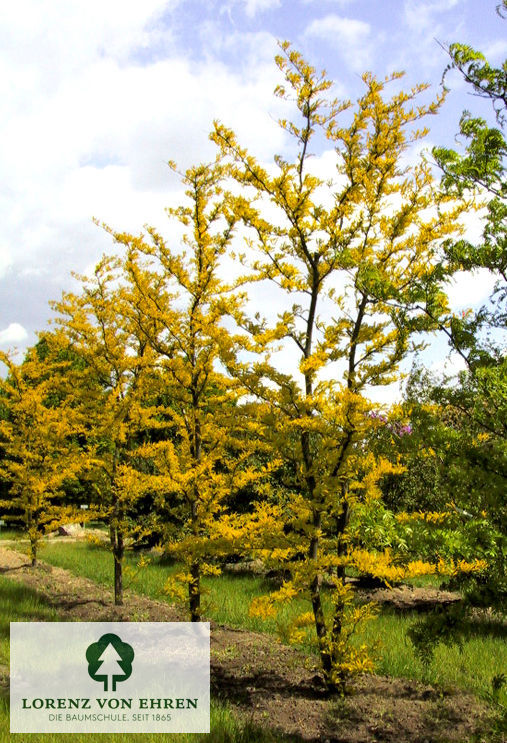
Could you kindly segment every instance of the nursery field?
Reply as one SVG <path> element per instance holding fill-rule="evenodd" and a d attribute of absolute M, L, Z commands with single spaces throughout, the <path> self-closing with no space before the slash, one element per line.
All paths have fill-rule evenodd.
<path fill-rule="evenodd" d="M 129 175 L 124 155 L 101 152 L 124 113 L 102 138 L 86 130 L 86 150 L 72 158 L 87 178 L 62 177 L 62 183 L 92 186 L 95 221 L 110 244 L 99 259 L 73 207 L 92 201 L 67 197 L 73 216 L 57 241 L 53 229 L 19 226 L 11 232 L 21 258 L 33 243 L 35 263 L 20 264 L 19 277 L 37 277 L 37 289 L 17 287 L 13 296 L 42 298 L 41 275 L 57 293 L 48 316 L 22 307 L 0 334 L 0 742 L 53 740 L 53 722 L 155 730 L 160 734 L 103 736 L 119 740 L 244 743 L 505 743 L 507 715 L 507 501 L 507 311 L 506 68 L 502 31 L 492 25 L 507 21 L 507 0 L 490 0 L 490 22 L 471 0 L 401 2 L 402 13 L 372 15 L 364 3 L 335 2 L 348 15 L 313 16 L 332 4 L 275 0 L 234 0 L 226 4 L 198 3 L 232 23 L 276 11 L 277 29 L 239 37 L 238 45 L 199 43 L 215 26 L 207 16 L 192 63 L 177 65 L 177 90 L 195 90 L 200 102 L 193 108 L 167 97 L 172 122 L 192 111 L 181 141 L 171 129 L 171 152 L 157 154 L 152 132 L 136 140 L 134 170 Z M 95 199 L 124 191 L 94 187 L 103 172 L 143 186 L 140 210 L 152 193 L 138 173 L 143 141 L 149 142 L 149 162 L 168 162 L 170 175 L 165 227 L 138 220 L 137 201 L 120 198 L 127 211 L 116 216 Z M 131 35 L 139 42 L 114 67 L 136 75 L 153 63 L 162 75 L 163 48 L 177 49 L 169 14 L 186 3 L 154 0 L 150 23 Z M 78 622 L 193 622 L 192 627 L 116 627 L 90 638 Z M 49 735 L 9 735 L 9 680 L 13 689 L 11 719 L 29 709 L 30 729 L 52 731 Z M 207 694 L 208 636 L 200 622 L 210 622 L 211 734 L 164 734 L 165 729 L 206 730 Z M 201 95 L 208 85 L 184 82 L 201 64 L 207 78 L 220 80 L 226 96 Z M 56 271 L 39 270 L 38 235 L 45 236 Z M 224 61 L 213 67 L 213 53 L 221 48 L 242 88 L 224 83 Z M 131 679 L 133 662 L 139 699 L 115 696 L 117 682 Z M 55 621 L 46 634 L 17 626 L 10 635 L 9 621 Z M 416 66 L 404 76 L 401 37 L 407 35 Z M 214 101 L 210 127 L 199 120 L 202 100 Z M 132 708 L 153 712 L 110 715 L 99 710 Z M 157 51 L 144 46 L 148 26 L 157 36 Z M 455 124 L 432 124 L 449 106 Z M 301 27 L 280 22 L 284 4 Z M 445 39 L 444 30 L 464 30 L 464 41 Z M 189 651 L 184 630 L 206 645 Z M 275 136 L 261 133 L 268 119 L 279 127 Z M 397 30 L 387 34 L 382 22 L 392 14 Z M 154 710 L 197 710 L 183 717 Z M 432 53 L 421 34 L 438 37 Z M 329 41 L 330 73 L 321 67 Z M 83 716 L 55 710 L 93 709 Z M 271 73 L 266 64 L 271 45 L 275 54 Z M 24 347 L 1 350 L 19 337 Z M 27 697 L 44 685 L 49 695 Z M 150 638 L 139 646 L 133 630 Z M 196 137 L 208 131 L 205 151 Z M 262 88 L 272 80 L 274 100 Z M 18 678 L 18 648 L 25 664 Z M 373 68 L 361 75 L 361 58 Z"/>
<path fill-rule="evenodd" d="M 306 607 L 291 605 L 282 611 L 277 621 L 248 616 L 249 602 L 272 588 L 273 580 L 237 570 L 218 577 L 208 577 L 204 582 L 205 616 L 212 621 L 212 733 L 208 736 L 175 736 L 175 740 L 246 741 L 322 740 L 337 741 L 454 741 L 462 743 L 502 741 L 501 713 L 507 701 L 504 691 L 495 692 L 494 683 L 507 666 L 506 628 L 499 618 L 488 612 L 478 613 L 471 624 L 461 646 L 437 646 L 432 664 L 424 666 L 417 657 L 406 631 L 437 604 L 460 598 L 438 590 L 436 578 L 423 578 L 393 589 L 358 591 L 359 599 L 376 599 L 380 604 L 379 614 L 354 640 L 376 646 L 376 675 L 359 678 L 345 699 L 328 700 L 318 683 L 318 660 L 310 637 L 295 650 L 283 643 L 284 625 L 290 624 L 291 612 L 299 612 Z M 127 560 L 125 607 L 113 607 L 111 588 L 112 557 L 108 550 L 83 540 L 68 542 L 53 540 L 44 546 L 40 567 L 28 567 L 22 543 L 4 539 L 0 554 L 0 669 L 3 673 L 0 741 L 21 740 L 21 736 L 8 734 L 7 674 L 9 621 L 49 621 L 129 619 L 139 621 L 186 619 L 182 612 L 169 604 L 163 589 L 169 575 L 178 568 L 152 556 L 150 564 L 139 567 L 139 554 L 129 553 Z M 160 740 L 161 736 L 116 736 L 113 740 Z M 49 736 L 23 735 L 23 740 L 47 740 Z"/>
<path fill-rule="evenodd" d="M 397 609 L 394 605 L 397 594 L 393 591 L 392 601 L 387 601 L 378 617 L 364 626 L 355 639 L 356 644 L 367 643 L 372 646 L 379 642 L 377 670 L 380 674 L 414 679 L 444 686 L 453 685 L 484 695 L 491 691 L 491 679 L 507 668 L 507 628 L 486 614 L 477 618 L 477 623 L 470 627 L 470 636 L 465 640 L 462 648 L 441 646 L 436 649 L 434 661 L 427 671 L 415 656 L 413 647 L 406 633 L 418 614 L 409 608 Z M 248 607 L 253 599 L 264 594 L 273 587 L 269 580 L 246 573 L 226 573 L 218 577 L 209 577 L 204 580 L 206 616 L 217 623 L 258 632 L 267 632 L 277 635 L 289 623 L 292 617 L 310 608 L 303 602 L 293 602 L 281 611 L 276 620 L 249 616 Z M 49 544 L 43 553 L 43 559 L 51 564 L 109 587 L 111 583 L 112 558 L 109 551 L 83 543 Z M 169 574 L 179 570 L 178 565 L 168 566 L 156 560 L 152 564 L 142 568 L 137 567 L 139 556 L 129 554 L 126 586 L 135 592 L 155 599 L 164 600 L 164 585 Z M 437 591 L 426 590 L 428 605 L 433 601 L 437 606 L 439 597 Z M 420 581 L 429 589 L 439 585 L 438 577 Z M 302 647 L 310 652 L 315 649 L 310 639 Z M 503 688 L 501 701 L 507 705 L 507 693 Z M 410 590 L 406 606 L 410 606 Z"/>

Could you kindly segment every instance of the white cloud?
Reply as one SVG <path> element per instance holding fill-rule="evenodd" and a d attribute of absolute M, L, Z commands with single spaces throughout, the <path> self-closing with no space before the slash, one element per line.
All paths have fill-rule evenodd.
<path fill-rule="evenodd" d="M 443 358 L 436 360 L 429 366 L 429 371 L 438 378 L 457 375 L 460 372 L 466 370 L 467 366 L 462 356 L 454 352 Z"/>
<path fill-rule="evenodd" d="M 504 39 L 500 39 L 492 42 L 486 45 L 484 49 L 482 50 L 486 58 L 491 62 L 502 62 L 505 58 L 507 54 L 507 43 Z"/>
<path fill-rule="evenodd" d="M 5 300 L 2 308 L 5 325 L 21 320 L 28 330 L 42 329 L 48 315 L 46 304 L 70 283 L 70 269 L 81 273 L 111 246 L 111 238 L 90 222 L 93 215 L 118 229 L 138 232 L 146 222 L 156 225 L 164 233 L 173 234 L 163 210 L 167 204 L 176 205 L 181 199 L 180 183 L 167 167 L 167 159 L 175 159 L 181 168 L 212 158 L 215 149 L 207 138 L 214 117 L 223 120 L 260 157 L 282 147 L 284 135 L 276 124 L 278 104 L 271 96 L 278 77 L 271 59 L 277 43 L 270 34 L 226 34 L 222 28 L 223 42 L 229 50 L 240 49 L 243 65 L 231 67 L 220 62 L 216 53 L 196 64 L 188 54 L 179 52 L 162 17 L 180 0 L 151 0 L 116 0 L 67 3 L 63 0 L 24 0 L 16 4 L 3 4 L 0 37 L 0 92 L 4 116 L 1 126 L 0 167 L 5 185 L 0 207 L 0 279 Z M 37 274 L 38 282 L 27 303 L 24 293 Z M 160 51 L 153 60 L 146 51 L 154 47 Z"/>
<path fill-rule="evenodd" d="M 451 308 L 455 310 L 477 307 L 486 302 L 488 298 L 492 293 L 495 282 L 494 276 L 486 269 L 479 269 L 472 272 L 459 272 L 454 275 L 451 283 L 446 290 Z"/>
<path fill-rule="evenodd" d="M 388 407 L 396 403 L 400 403 L 403 397 L 403 379 L 400 379 L 388 385 L 380 385 L 376 387 L 371 387 L 366 390 L 366 396 L 370 401 L 379 405 Z"/>
<path fill-rule="evenodd" d="M 432 28 L 435 30 L 435 19 L 438 14 L 448 11 L 460 4 L 461 0 L 405 0 L 404 9 L 405 21 L 410 28 L 420 33 Z"/>
<path fill-rule="evenodd" d="M 254 17 L 257 13 L 272 9 L 280 6 L 280 0 L 243 0 L 245 3 L 245 12 L 250 18 Z"/>
<path fill-rule="evenodd" d="M 7 270 L 12 264 L 12 258 L 11 253 L 7 245 L 0 245 L 0 280 L 4 276 Z"/>
<path fill-rule="evenodd" d="M 440 78 L 443 70 L 449 60 L 444 50 L 439 47 L 437 40 L 445 44 L 449 39 L 453 40 L 462 36 L 465 28 L 465 0 L 404 0 L 400 5 L 397 21 L 389 37 L 389 70 L 408 70 L 417 71 L 417 80 L 433 79 L 436 83 Z"/>
<path fill-rule="evenodd" d="M 278 7 L 281 5 L 282 0 L 226 0 L 220 4 L 220 13 L 223 15 L 227 15 L 232 23 L 234 23 L 232 13 L 233 10 L 236 6 L 242 8 L 248 18 L 251 19 L 260 14 Z"/>
<path fill-rule="evenodd" d="M 0 345 L 3 346 L 9 345 L 15 343 L 21 342 L 27 339 L 28 334 L 24 327 L 18 323 L 12 323 L 5 329 L 0 331 Z"/>
<path fill-rule="evenodd" d="M 333 44 L 334 48 L 340 53 L 351 69 L 362 71 L 372 62 L 373 42 L 370 34 L 371 30 L 370 24 L 359 20 L 331 14 L 311 22 L 307 29 L 307 34 L 324 40 Z"/>

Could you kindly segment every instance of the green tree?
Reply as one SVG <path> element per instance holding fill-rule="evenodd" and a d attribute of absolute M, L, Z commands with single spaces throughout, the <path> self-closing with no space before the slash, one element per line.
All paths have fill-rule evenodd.
<path fill-rule="evenodd" d="M 450 59 L 446 74 L 452 67 L 462 75 L 471 93 L 491 104 L 496 118 L 496 126 L 466 111 L 462 115 L 459 128 L 464 147 L 461 151 L 440 147 L 433 149 L 434 157 L 443 171 L 442 184 L 449 194 L 471 193 L 486 204 L 482 238 L 476 245 L 464 240 L 450 241 L 447 246 L 447 257 L 456 269 L 470 271 L 486 268 L 496 279 L 494 290 L 487 304 L 476 311 L 467 311 L 458 316 L 447 316 L 442 326 L 448 337 L 451 348 L 465 360 L 466 368 L 450 385 L 448 380 L 434 387 L 433 398 L 455 423 L 447 426 L 446 461 L 469 496 L 462 501 L 463 507 L 476 516 L 485 509 L 491 524 L 505 534 L 506 512 L 507 445 L 507 361 L 505 355 L 507 320 L 506 304 L 507 296 L 507 183 L 505 176 L 507 145 L 505 138 L 507 103 L 507 59 L 498 68 L 491 65 L 482 52 L 462 43 L 453 43 L 448 48 Z M 500 548 L 497 560 L 491 561 L 491 576 L 498 589 L 497 600 L 504 596 L 506 588 L 500 577 L 505 571 Z M 507 5 L 503 1 L 498 7 L 499 15 L 505 12 Z"/>
<path fill-rule="evenodd" d="M 486 267 L 498 280 L 489 305 L 475 313 L 466 313 L 464 317 L 452 319 L 448 333 L 452 346 L 465 360 L 469 366 L 494 364 L 503 357 L 503 349 L 495 342 L 500 336 L 479 332 L 484 329 L 506 329 L 505 305 L 507 286 L 507 235 L 506 228 L 507 206 L 507 183 L 505 177 L 507 149 L 505 134 L 507 103 L 507 60 L 499 67 L 492 67 L 482 52 L 462 43 L 453 43 L 447 49 L 450 60 L 443 77 L 452 69 L 458 70 L 468 85 L 472 94 L 488 101 L 494 110 L 497 126 L 490 125 L 485 118 L 474 116 L 467 110 L 462 113 L 458 131 L 465 148 L 459 152 L 451 148 L 437 147 L 432 151 L 443 173 L 442 184 L 449 193 L 473 192 L 484 200 L 486 207 L 482 240 L 476 246 L 465 240 L 448 243 L 447 254 L 458 269 L 468 270 Z M 499 16 L 506 7 L 503 1 L 498 7 Z"/>

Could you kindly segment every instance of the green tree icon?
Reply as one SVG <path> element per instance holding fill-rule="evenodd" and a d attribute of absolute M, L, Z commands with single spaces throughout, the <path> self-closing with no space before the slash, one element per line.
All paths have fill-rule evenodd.
<path fill-rule="evenodd" d="M 117 635 L 109 633 L 102 636 L 96 643 L 92 643 L 86 650 L 86 658 L 88 662 L 88 673 L 93 680 L 104 682 L 104 691 L 116 691 L 116 683 L 128 679 L 132 672 L 132 664 L 134 657 L 134 651 L 131 645 L 122 641 Z"/>

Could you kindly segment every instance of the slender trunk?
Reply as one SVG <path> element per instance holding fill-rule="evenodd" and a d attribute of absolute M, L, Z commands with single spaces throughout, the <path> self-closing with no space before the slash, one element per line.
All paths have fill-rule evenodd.
<path fill-rule="evenodd" d="M 321 575 L 317 572 L 312 581 L 310 587 L 310 592 L 320 656 L 326 684 L 331 671 L 331 658 L 327 638 L 327 629 L 321 596 Z M 310 541 L 309 556 L 310 560 L 316 561 L 318 556 L 318 539 L 315 534 Z M 313 520 L 313 525 L 315 530 L 319 530 L 321 525 L 321 513 L 315 510 Z"/>
<path fill-rule="evenodd" d="M 114 601 L 115 605 L 119 606 L 123 605 L 123 565 L 124 549 L 123 536 L 116 532 L 115 547 L 113 548 L 114 564 Z"/>
<path fill-rule="evenodd" d="M 340 664 L 341 659 L 337 650 L 342 630 L 345 606 L 343 599 L 339 597 L 336 601 L 334 608 L 333 623 L 331 633 L 331 656 L 330 663 L 334 670 L 334 676 L 332 682 L 332 691 L 343 694 L 345 690 L 346 674 Z"/>
<path fill-rule="evenodd" d="M 33 530 L 34 518 L 33 512 L 29 507 L 25 512 L 26 531 L 30 541 L 29 553 L 29 557 L 31 561 L 31 566 L 35 567 L 37 563 L 37 543 L 36 530 L 37 529 Z"/>
<path fill-rule="evenodd" d="M 114 561 L 114 604 L 118 606 L 123 605 L 123 569 L 124 547 L 124 539 L 121 530 L 121 526 L 123 518 L 123 509 L 115 492 L 117 465 L 119 456 L 117 447 L 115 446 L 112 462 L 111 482 L 112 492 L 112 511 L 110 523 L 110 538 Z"/>
<path fill-rule="evenodd" d="M 343 598 L 338 597 L 334 605 L 333 618 L 333 622 L 331 632 L 331 666 L 335 669 L 333 690 L 343 694 L 345 689 L 346 676 L 339 668 L 340 659 L 336 650 L 338 646 L 343 625 L 343 619 L 345 608 L 345 604 Z M 343 557 L 346 551 L 346 542 L 343 537 L 350 518 L 350 508 L 346 499 L 348 492 L 348 483 L 343 483 L 341 488 L 342 502 L 342 511 L 337 520 L 337 556 Z M 338 579 L 344 583 L 345 579 L 345 565 L 339 565 L 336 571 Z"/>
<path fill-rule="evenodd" d="M 322 577 L 316 566 L 315 575 L 312 580 L 310 587 L 310 593 L 320 657 L 326 685 L 329 691 L 333 691 L 332 672 L 332 661 L 328 638 L 328 629 L 326 624 L 321 593 Z M 319 534 L 322 524 L 322 512 L 314 502 L 313 519 L 312 523 L 314 531 L 310 541 L 308 556 L 310 561 L 317 563 L 319 551 Z M 306 469 L 311 472 L 312 462 L 309 433 L 305 431 L 302 435 L 302 448 Z M 314 501 L 316 484 L 314 475 L 311 474 L 306 478 L 310 503 Z"/>
<path fill-rule="evenodd" d="M 193 559 L 190 565 L 190 580 L 188 584 L 188 590 L 190 618 L 192 622 L 197 622 L 201 621 L 201 596 L 200 573 L 200 563 L 199 559 Z M 194 411 L 193 452 L 192 450 L 195 466 L 198 466 L 201 459 L 202 436 L 199 415 L 199 397 L 196 387 L 192 391 L 192 403 Z M 192 531 L 197 540 L 199 534 L 199 518 L 197 505 L 199 498 L 199 490 L 197 482 L 195 482 L 193 495 L 193 499 L 190 505 L 191 513 Z"/>
<path fill-rule="evenodd" d="M 348 484 L 342 484 L 342 511 L 337 520 L 337 553 L 338 557 L 343 557 L 346 552 L 346 541 L 344 538 L 345 531 L 348 525 L 350 517 L 350 509 L 349 504 L 346 499 L 348 492 Z M 340 564 L 337 568 L 337 577 L 343 580 L 345 579 L 345 566 Z"/>
<path fill-rule="evenodd" d="M 190 571 L 191 579 L 188 585 L 190 616 L 192 622 L 199 622 L 201 619 L 201 603 L 200 580 L 200 564 L 195 560 L 190 567 Z"/>
<path fill-rule="evenodd" d="M 327 629 L 321 595 L 321 587 L 322 579 L 320 573 L 317 569 L 310 586 L 310 593 L 319 648 L 324 675 L 328 676 L 331 669 L 329 650 L 327 640 Z M 314 503 L 313 518 L 313 526 L 314 532 L 311 538 L 308 553 L 309 560 L 316 564 L 318 559 L 319 545 L 319 538 L 318 533 L 321 529 L 322 519 L 322 514 L 317 505 Z M 309 434 L 306 430 L 301 437 L 303 456 L 307 471 L 311 470 L 312 461 L 310 447 Z M 314 501 L 314 493 L 316 484 L 314 476 L 310 474 L 306 478 L 310 503 Z"/>
<path fill-rule="evenodd" d="M 310 593 L 321 663 L 327 688 L 332 691 L 332 660 L 330 652 L 328 633 L 322 601 L 321 592 L 322 577 L 316 565 L 315 573 L 310 586 Z M 309 500 L 313 508 L 313 528 L 314 532 L 311 538 L 308 553 L 309 560 L 316 564 L 318 559 L 319 549 L 319 534 L 322 523 L 322 513 L 317 502 L 315 504 L 315 495 L 316 481 L 313 472 L 313 457 L 311 449 L 310 432 L 305 430 L 301 435 L 301 445 L 304 464 L 307 474 L 306 479 Z M 312 293 L 309 311 L 304 352 L 304 356 L 307 360 L 312 355 L 313 326 L 314 326 L 319 288 L 319 279 L 317 266 L 315 263 L 312 267 Z M 313 393 L 313 373 L 305 373 L 305 394 L 308 399 Z"/>
<path fill-rule="evenodd" d="M 329 658 L 328 663 L 333 672 L 332 678 L 327 679 L 328 691 L 343 694 L 345 690 L 346 675 L 340 667 L 340 660 L 338 648 L 344 620 L 345 604 L 343 597 L 339 593 L 334 606 L 332 626 L 329 641 Z M 351 338 L 348 363 L 347 386 L 349 390 L 355 389 L 356 355 L 359 335 L 367 304 L 367 296 L 363 293 Z M 347 500 L 348 492 L 348 482 L 342 482 L 341 489 L 341 496 L 342 510 L 336 521 L 337 529 L 337 557 L 343 557 L 346 552 L 346 543 L 344 536 L 350 517 L 350 508 Z M 338 460 L 333 471 L 333 476 L 337 477 L 346 458 L 347 452 L 351 444 L 353 431 L 349 429 L 343 442 Z M 336 571 L 337 578 L 344 584 L 345 578 L 345 565 L 338 565 Z"/>
<path fill-rule="evenodd" d="M 123 571 L 124 543 L 123 536 L 113 521 L 110 525 L 110 541 L 113 555 L 114 565 L 114 603 L 119 606 L 123 604 Z M 116 502 L 114 506 L 115 516 L 114 520 L 118 520 L 119 516 L 117 512 L 118 505 Z"/>

